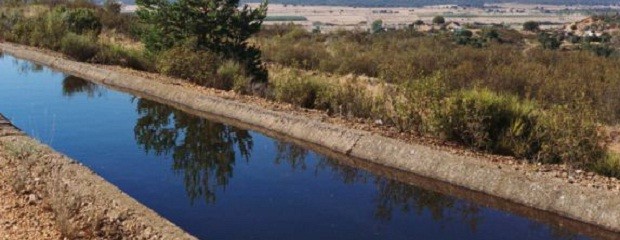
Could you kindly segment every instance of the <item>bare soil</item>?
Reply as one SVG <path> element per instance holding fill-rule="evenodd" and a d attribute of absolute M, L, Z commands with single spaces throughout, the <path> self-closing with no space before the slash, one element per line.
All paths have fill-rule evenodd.
<path fill-rule="evenodd" d="M 14 169 L 8 168 L 6 164 L 7 160 L 4 156 L 0 156 L 0 186 L 0 239 L 21 239 L 26 240 L 30 239 L 34 240 L 47 239 L 62 239 L 54 218 L 54 214 L 45 205 L 38 195 L 24 191 L 16 192 L 11 183 L 11 176 L 14 176 Z"/>

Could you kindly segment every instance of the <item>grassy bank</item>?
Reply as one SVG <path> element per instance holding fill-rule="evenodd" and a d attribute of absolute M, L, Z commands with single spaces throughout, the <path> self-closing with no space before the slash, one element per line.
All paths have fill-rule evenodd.
<path fill-rule="evenodd" d="M 307 108 L 323 110 L 333 115 L 378 121 L 410 134 L 430 136 L 458 143 L 476 150 L 513 156 L 540 163 L 565 163 L 578 167 L 589 168 L 610 176 L 620 176 L 618 157 L 607 153 L 603 134 L 599 129 L 601 124 L 618 124 L 620 118 L 620 61 L 615 57 L 604 58 L 586 50 L 563 52 L 528 46 L 524 42 L 529 37 L 508 29 L 477 29 L 475 34 L 457 34 L 445 31 L 424 34 L 409 30 L 373 34 L 354 32 L 339 32 L 328 34 L 312 34 L 292 26 L 278 26 L 265 29 L 252 39 L 252 44 L 261 48 L 263 61 L 271 62 L 268 89 L 261 91 L 263 97 Z M 121 14 L 111 6 L 101 7 L 88 3 L 69 3 L 56 6 L 42 5 L 3 7 L 0 14 L 0 37 L 8 41 L 59 51 L 79 61 L 116 65 L 178 77 L 203 86 L 235 91 L 246 94 L 254 93 L 250 78 L 239 64 L 208 51 L 194 51 L 186 45 L 180 44 L 170 49 L 156 52 L 144 49 L 139 39 L 148 39 L 149 25 L 138 21 L 134 16 Z"/>

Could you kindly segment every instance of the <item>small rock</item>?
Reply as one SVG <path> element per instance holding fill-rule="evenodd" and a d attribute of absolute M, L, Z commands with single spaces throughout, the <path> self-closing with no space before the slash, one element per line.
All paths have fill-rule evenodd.
<path fill-rule="evenodd" d="M 38 199 L 36 195 L 34 194 L 29 194 L 27 200 L 28 204 L 32 205 L 35 204 Z"/>
<path fill-rule="evenodd" d="M 383 125 L 383 121 L 380 119 L 378 119 L 374 121 L 374 124 L 379 125 Z"/>

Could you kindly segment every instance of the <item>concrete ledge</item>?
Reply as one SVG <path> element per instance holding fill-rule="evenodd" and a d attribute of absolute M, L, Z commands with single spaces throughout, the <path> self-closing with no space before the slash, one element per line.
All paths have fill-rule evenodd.
<path fill-rule="evenodd" d="M 86 235 L 85 238 L 97 238 L 120 237 L 124 239 L 197 239 L 162 217 L 152 210 L 141 204 L 96 174 L 86 167 L 31 138 L 21 133 L 21 131 L 10 124 L 6 124 L 6 119 L 0 114 L 0 140 L 0 149 L 4 149 L 3 153 L 12 159 L 7 162 L 0 162 L 3 169 L 12 168 L 24 179 L 36 179 L 32 192 L 44 199 L 53 211 L 59 212 L 68 210 L 58 210 L 62 208 L 70 209 L 72 204 L 76 204 L 75 215 L 69 216 L 56 216 L 57 218 L 70 216 L 70 220 L 65 220 L 62 224 L 73 224 L 80 227 L 75 231 L 79 231 L 86 225 L 90 230 L 82 234 L 93 234 L 90 236 Z M 7 152 L 24 151 L 19 153 L 21 157 L 12 156 Z"/>
<path fill-rule="evenodd" d="M 609 192 L 580 187 L 552 179 L 536 177 L 530 177 L 496 168 L 492 165 L 478 159 L 453 154 L 433 149 L 426 146 L 410 144 L 361 131 L 349 129 L 289 114 L 267 110 L 254 106 L 206 95 L 179 86 L 169 85 L 146 79 L 114 72 L 91 65 L 59 58 L 47 57 L 42 53 L 9 43 L 0 43 L 1 50 L 14 56 L 52 67 L 64 72 L 115 88 L 162 102 L 209 114 L 218 115 L 314 144 L 328 148 L 336 152 L 412 173 L 501 198 L 515 203 L 550 212 L 579 221 L 596 225 L 611 231 L 620 231 L 620 196 Z"/>

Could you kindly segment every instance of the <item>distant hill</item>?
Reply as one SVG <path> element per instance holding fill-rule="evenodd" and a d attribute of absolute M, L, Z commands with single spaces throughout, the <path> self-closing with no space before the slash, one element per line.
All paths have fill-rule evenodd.
<path fill-rule="evenodd" d="M 485 3 L 493 4 L 494 3 L 512 3 L 516 2 L 520 3 L 539 4 L 566 5 L 616 5 L 620 4 L 619 0 L 269 0 L 270 3 L 305 5 L 336 5 L 349 6 L 372 7 L 416 7 L 432 5 L 436 5 L 455 4 L 465 6 L 481 6 Z M 242 0 L 241 3 L 252 2 L 260 2 L 260 0 Z"/>

